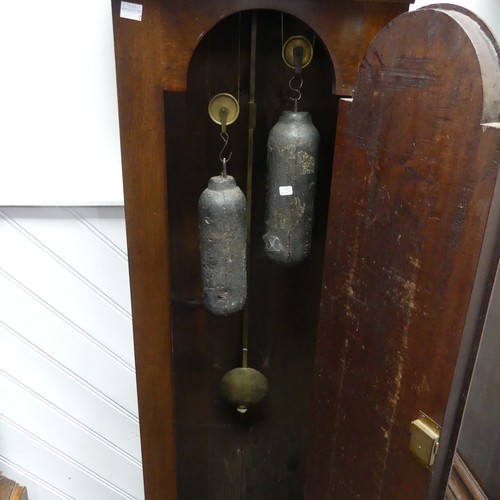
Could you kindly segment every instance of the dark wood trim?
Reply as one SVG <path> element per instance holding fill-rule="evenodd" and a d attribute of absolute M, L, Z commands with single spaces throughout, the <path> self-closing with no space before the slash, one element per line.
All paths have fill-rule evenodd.
<path fill-rule="evenodd" d="M 162 40 L 163 29 L 160 0 L 145 0 L 143 4 L 144 14 L 141 22 L 120 19 L 120 0 L 112 1 L 117 72 L 121 146 L 132 306 L 137 383 L 145 496 L 149 499 L 175 499 L 177 495 L 176 483 L 173 380 L 171 356 L 169 272 L 168 249 L 168 229 L 166 209 L 166 169 L 164 135 L 163 91 L 162 80 L 164 54 Z"/>
<path fill-rule="evenodd" d="M 449 479 L 445 496 L 445 500 L 488 500 L 488 498 L 476 480 L 474 476 L 458 453 L 456 453 L 454 457 L 453 465 Z"/>
<path fill-rule="evenodd" d="M 313 29 L 326 46 L 335 69 L 334 93 L 345 96 L 352 94 L 359 64 L 369 45 L 380 29 L 397 16 L 409 10 L 409 1 L 388 2 L 346 2 L 342 0 L 317 1 L 312 9 L 309 0 L 295 0 L 287 3 L 282 0 L 236 0 L 232 2 L 222 2 L 218 0 L 206 1 L 203 8 L 198 0 L 164 2 L 162 10 L 163 45 L 169 54 L 164 62 L 163 84 L 166 91 L 185 91 L 189 64 L 193 53 L 199 41 L 212 27 L 223 19 L 242 10 L 255 9 L 268 9 L 280 11 L 295 16 L 307 24 Z"/>
<path fill-rule="evenodd" d="M 351 1 L 360 2 L 366 2 L 389 3 L 399 3 L 412 4 L 416 1 L 414 0 L 353 0 Z"/>

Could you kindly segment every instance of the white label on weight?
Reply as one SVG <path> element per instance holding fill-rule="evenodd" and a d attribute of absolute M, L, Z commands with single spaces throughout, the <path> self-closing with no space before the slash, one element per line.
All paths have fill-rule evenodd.
<path fill-rule="evenodd" d="M 292 186 L 280 186 L 279 188 L 279 192 L 281 196 L 288 196 L 293 194 L 293 190 Z"/>
<path fill-rule="evenodd" d="M 143 5 L 129 2 L 121 1 L 120 16 L 122 18 L 140 21 L 142 20 L 142 15 Z"/>

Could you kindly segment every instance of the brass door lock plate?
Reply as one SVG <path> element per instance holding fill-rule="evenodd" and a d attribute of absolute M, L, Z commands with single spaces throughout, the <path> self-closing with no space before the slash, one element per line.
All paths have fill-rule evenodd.
<path fill-rule="evenodd" d="M 410 450 L 415 457 L 427 468 L 432 468 L 437 454 L 439 444 L 439 440 L 441 432 L 441 427 L 432 419 L 422 412 L 420 412 L 419 418 L 411 422 L 411 427 Z"/>

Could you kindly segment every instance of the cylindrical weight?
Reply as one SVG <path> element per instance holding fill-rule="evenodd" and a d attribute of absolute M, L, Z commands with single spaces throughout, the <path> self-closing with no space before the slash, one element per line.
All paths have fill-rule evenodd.
<path fill-rule="evenodd" d="M 246 203 L 245 196 L 236 184 L 233 177 L 220 175 L 210 178 L 208 186 L 200 197 L 198 206 L 199 214 L 200 247 L 201 261 L 201 272 L 204 304 L 207 309 L 215 315 L 224 316 L 243 309 L 246 299 Z"/>
<path fill-rule="evenodd" d="M 305 259 L 310 252 L 314 212 L 314 203 L 318 157 L 319 133 L 313 124 L 309 113 L 285 111 L 270 132 L 268 140 L 268 152 L 267 161 L 268 165 L 266 207 L 266 232 L 263 236 L 266 254 L 274 261 L 285 264 L 296 264 Z"/>

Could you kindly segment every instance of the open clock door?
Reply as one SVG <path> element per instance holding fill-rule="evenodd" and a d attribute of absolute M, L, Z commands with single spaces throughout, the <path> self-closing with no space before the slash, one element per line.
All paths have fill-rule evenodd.
<path fill-rule="evenodd" d="M 400 16 L 386 27 L 372 43 L 361 65 L 353 99 L 341 102 L 337 132 L 314 379 L 314 399 L 306 482 L 306 499 L 392 499 L 442 498 L 459 428 L 461 415 L 498 261 L 500 217 L 498 175 L 500 152 L 500 74 L 497 44 L 488 29 L 468 11 L 447 5 L 438 5 Z M 437 455 L 424 465 L 410 452 L 411 426 L 422 411 L 442 428 Z"/>

